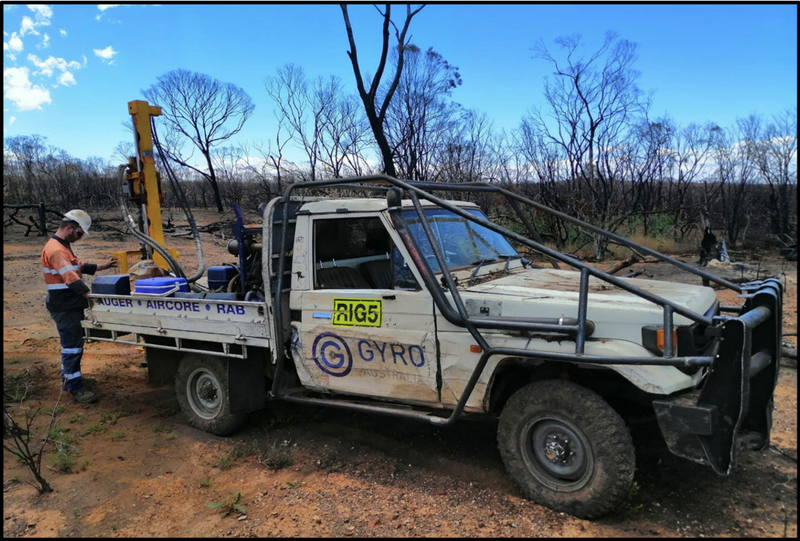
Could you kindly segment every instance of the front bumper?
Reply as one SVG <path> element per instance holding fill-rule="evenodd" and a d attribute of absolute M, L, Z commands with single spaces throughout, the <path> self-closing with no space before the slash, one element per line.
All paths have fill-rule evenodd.
<path fill-rule="evenodd" d="M 701 388 L 679 396 L 653 401 L 659 425 L 670 451 L 674 454 L 710 466 L 718 473 L 724 475 L 730 474 L 736 466 L 740 452 L 746 448 L 760 450 L 768 445 L 772 421 L 773 395 L 777 380 L 781 346 L 782 324 L 782 284 L 776 279 L 773 278 L 744 285 L 742 297 L 747 299 L 738 316 L 725 319 L 721 326 L 721 344 Z"/>

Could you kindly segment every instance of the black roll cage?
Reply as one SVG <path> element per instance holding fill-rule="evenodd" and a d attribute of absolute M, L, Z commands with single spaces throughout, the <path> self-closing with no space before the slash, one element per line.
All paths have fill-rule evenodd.
<path fill-rule="evenodd" d="M 426 413 L 400 410 L 384 407 L 297 396 L 291 391 L 281 390 L 287 340 L 284 334 L 282 296 L 287 255 L 289 251 L 290 229 L 284 226 L 277 261 L 273 305 L 275 328 L 275 373 L 270 398 L 305 403 L 321 404 L 355 410 L 370 411 L 423 420 L 439 426 L 451 425 L 459 418 L 490 356 L 497 355 L 534 358 L 544 360 L 597 365 L 650 365 L 688 367 L 710 367 L 715 356 L 676 356 L 677 345 L 673 343 L 674 313 L 708 327 L 734 317 L 697 313 L 662 297 L 641 289 L 630 283 L 545 246 L 534 226 L 523 212 L 520 203 L 562 219 L 701 277 L 705 286 L 712 282 L 742 294 L 742 287 L 705 271 L 698 269 L 630 240 L 489 183 L 475 182 L 452 184 L 402 180 L 380 174 L 367 176 L 297 183 L 288 187 L 282 197 L 283 225 L 290 222 L 289 210 L 292 192 L 306 189 L 334 188 L 354 190 L 378 190 L 386 193 L 388 211 L 394 225 L 417 268 L 437 307 L 450 323 L 467 329 L 482 349 L 482 354 L 455 408 L 447 419 Z M 546 256 L 557 269 L 560 261 L 580 271 L 578 318 L 562 318 L 496 319 L 470 317 L 419 200 L 426 200 L 463 218 L 496 232 Z M 594 324 L 586 318 L 590 275 L 594 277 L 656 304 L 663 308 L 664 357 L 616 357 L 588 355 L 584 352 L 585 342 Z M 488 221 L 430 193 L 432 191 L 448 191 L 498 194 L 504 196 L 526 227 L 533 240 Z M 575 354 L 556 353 L 490 346 L 479 329 L 494 329 L 535 332 L 562 333 L 575 340 Z M 441 270 L 444 283 L 452 296 L 455 307 L 451 304 L 403 218 L 401 202 L 406 195 L 412 202 Z M 738 312 L 740 307 L 721 307 L 721 311 Z"/>

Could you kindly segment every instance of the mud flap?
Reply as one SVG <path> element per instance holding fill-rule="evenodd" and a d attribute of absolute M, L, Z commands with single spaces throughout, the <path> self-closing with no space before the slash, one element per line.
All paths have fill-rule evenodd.
<path fill-rule="evenodd" d="M 252 359 L 241 360 L 237 359 L 227 359 L 228 371 L 228 396 L 230 407 L 230 413 L 234 414 L 259 410 L 264 407 L 266 400 L 266 385 L 264 364 L 266 357 L 253 355 Z"/>
<path fill-rule="evenodd" d="M 756 291 L 742 295 L 746 300 L 741 315 L 725 321 L 721 328 L 721 345 L 701 390 L 666 400 L 658 400 L 653 402 L 660 428 L 672 453 L 710 466 L 721 475 L 730 474 L 736 466 L 739 454 L 744 447 L 759 450 L 768 445 L 772 421 L 773 395 L 777 382 L 782 330 L 782 285 L 775 278 L 742 287 L 746 291 Z"/>

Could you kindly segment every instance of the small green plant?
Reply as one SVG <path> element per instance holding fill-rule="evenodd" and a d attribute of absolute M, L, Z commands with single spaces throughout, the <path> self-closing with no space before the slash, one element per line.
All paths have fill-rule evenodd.
<path fill-rule="evenodd" d="M 219 455 L 212 463 L 212 467 L 215 467 L 221 470 L 226 470 L 232 467 L 233 462 L 227 454 L 223 455 Z"/>
<path fill-rule="evenodd" d="M 271 442 L 263 451 L 259 451 L 257 458 L 258 463 L 263 465 L 272 470 L 277 471 L 292 465 L 294 462 L 288 440 L 281 442 Z"/>
<path fill-rule="evenodd" d="M 256 455 L 258 451 L 257 443 L 254 441 L 247 443 L 242 443 L 234 447 L 228 454 L 231 459 L 246 458 Z"/>
<path fill-rule="evenodd" d="M 84 421 L 86 420 L 86 415 L 83 413 L 79 413 L 69 418 L 68 422 L 72 424 L 85 422 Z"/>
<path fill-rule="evenodd" d="M 71 471 L 74 464 L 74 459 L 68 449 L 61 447 L 63 448 L 56 449 L 54 453 L 54 460 L 51 464 L 55 470 L 63 473 L 67 473 Z"/>
<path fill-rule="evenodd" d="M 643 508 L 643 504 L 640 502 L 637 503 L 638 498 L 637 497 L 641 488 L 639 484 L 634 481 L 625 498 L 619 506 L 617 512 L 627 515 L 638 513 Z"/>
<path fill-rule="evenodd" d="M 11 365 L 17 364 L 21 362 L 21 360 L 19 359 L 13 359 L 6 361 L 6 364 Z"/>
<path fill-rule="evenodd" d="M 177 438 L 177 434 L 173 431 L 170 431 L 170 432 L 166 434 L 165 439 L 169 440 L 173 440 Z"/>
<path fill-rule="evenodd" d="M 214 502 L 206 504 L 207 507 L 220 510 L 223 516 L 227 516 L 235 512 L 244 515 L 247 511 L 245 505 L 241 503 L 242 499 L 242 493 L 238 491 L 232 494 L 229 498 L 222 502 Z"/>
<path fill-rule="evenodd" d="M 70 433 L 70 428 L 63 428 L 56 426 L 52 426 L 48 431 L 48 438 L 54 442 L 67 445 L 73 445 L 78 442 L 78 438 Z"/>
<path fill-rule="evenodd" d="M 200 487 L 205 488 L 210 488 L 210 487 L 213 482 L 213 481 L 209 479 L 207 480 L 201 480 L 200 485 Z"/>
<path fill-rule="evenodd" d="M 18 372 L 5 372 L 3 376 L 3 389 L 4 393 L 3 398 L 3 403 L 20 403 L 37 395 L 46 378 L 43 368 L 34 368 Z"/>
<path fill-rule="evenodd" d="M 158 424 L 156 424 L 152 426 L 152 431 L 156 433 L 158 433 L 165 432 L 167 429 Z"/>
<path fill-rule="evenodd" d="M 111 412 L 101 412 L 100 418 L 100 422 L 109 425 L 114 425 L 121 416 L 120 412 L 109 413 Z"/>
<path fill-rule="evenodd" d="M 78 467 L 79 471 L 86 471 L 90 462 L 88 458 L 84 458 L 80 463 Z"/>
<path fill-rule="evenodd" d="M 74 508 L 72 511 L 73 516 L 78 517 L 82 516 L 81 515 L 81 509 L 79 508 Z"/>
<path fill-rule="evenodd" d="M 124 439 L 127 433 L 123 430 L 118 430 L 111 433 L 110 437 L 111 441 L 120 441 Z"/>
<path fill-rule="evenodd" d="M 302 482 L 298 480 L 293 480 L 295 481 L 288 481 L 286 484 L 286 488 L 291 489 L 297 488 L 301 486 Z"/>
<path fill-rule="evenodd" d="M 66 409 L 66 406 L 57 406 L 49 410 L 45 410 L 44 409 L 45 413 L 49 413 L 53 415 L 59 415 L 63 413 Z"/>
<path fill-rule="evenodd" d="M 85 437 L 86 435 L 103 433 L 109 430 L 106 425 L 99 423 L 92 423 L 80 434 Z"/>

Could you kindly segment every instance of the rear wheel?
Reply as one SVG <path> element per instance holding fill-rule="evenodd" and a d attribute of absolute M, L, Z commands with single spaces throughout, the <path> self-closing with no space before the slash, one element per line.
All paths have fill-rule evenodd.
<path fill-rule="evenodd" d="M 547 507 L 583 518 L 594 518 L 609 512 L 625 498 L 632 484 L 635 466 L 635 452 L 629 432 L 622 418 L 597 394 L 571 382 L 549 380 L 530 384 L 517 391 L 509 400 L 502 411 L 498 431 L 499 448 L 508 472 L 525 496 Z"/>
<path fill-rule="evenodd" d="M 189 354 L 182 359 L 176 375 L 176 394 L 179 405 L 191 426 L 216 435 L 227 435 L 239 428 L 246 418 L 246 413 L 231 413 L 228 395 L 229 386 L 228 381 L 227 360 L 200 354 Z"/>

